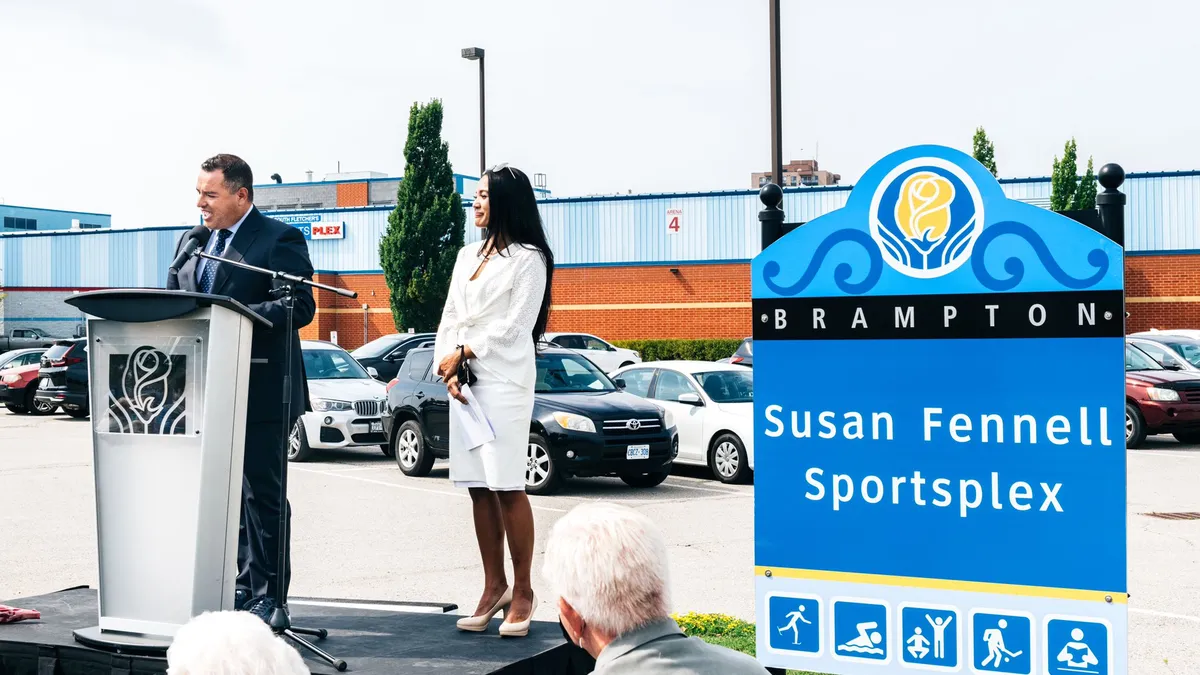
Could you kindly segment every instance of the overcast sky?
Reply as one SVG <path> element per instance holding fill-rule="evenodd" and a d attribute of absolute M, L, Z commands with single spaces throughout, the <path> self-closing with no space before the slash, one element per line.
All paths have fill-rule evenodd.
<path fill-rule="evenodd" d="M 288 0 L 279 2 L 151 0 L 0 0 L 0 202 L 111 213 L 117 226 L 196 224 L 195 177 L 200 160 L 219 151 L 240 154 L 250 162 L 260 183 L 277 171 L 288 183 L 341 170 L 401 174 L 409 105 L 440 97 L 446 106 L 445 134 L 455 172 L 476 175 L 479 161 L 477 64 L 460 59 L 462 46 L 486 48 L 488 164 L 507 161 L 530 172 L 545 173 L 554 195 L 747 189 L 751 172 L 770 169 L 767 0 L 421 0 Z M 807 2 L 783 0 L 784 160 L 814 157 L 849 184 L 886 152 L 916 143 L 937 143 L 969 150 L 974 127 L 983 125 L 994 141 L 1001 176 L 1048 175 L 1053 157 L 1073 135 L 1083 158 L 1120 162 L 1129 172 L 1200 168 L 1200 114 L 1195 84 L 1200 56 L 1200 3 L 1177 1 L 1056 0 Z"/>

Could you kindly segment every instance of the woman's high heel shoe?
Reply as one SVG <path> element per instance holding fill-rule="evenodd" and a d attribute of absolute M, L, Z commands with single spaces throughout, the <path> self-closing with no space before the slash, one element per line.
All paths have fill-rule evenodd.
<path fill-rule="evenodd" d="M 533 594 L 529 615 L 523 621 L 517 622 L 505 622 L 501 624 L 499 631 L 500 637 L 521 637 L 527 635 L 530 627 L 533 615 L 537 607 L 537 601 L 536 594 Z"/>
<path fill-rule="evenodd" d="M 482 632 L 486 630 L 489 623 L 496 613 L 506 610 L 511 606 L 512 600 L 512 590 L 510 586 L 505 592 L 490 609 L 483 614 L 477 616 L 463 617 L 457 621 L 457 628 L 461 630 L 475 632 Z"/>

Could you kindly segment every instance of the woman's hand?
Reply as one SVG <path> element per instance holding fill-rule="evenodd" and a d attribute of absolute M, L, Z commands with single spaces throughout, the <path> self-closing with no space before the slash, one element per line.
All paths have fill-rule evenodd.
<path fill-rule="evenodd" d="M 456 375 L 454 375 L 447 379 L 447 389 L 450 396 L 458 400 L 462 403 L 467 404 L 468 402 L 461 392 L 458 379 Z"/>
<path fill-rule="evenodd" d="M 456 375 L 460 361 L 460 351 L 456 349 L 444 358 L 440 363 L 437 370 L 438 375 L 448 382 L 449 378 Z"/>

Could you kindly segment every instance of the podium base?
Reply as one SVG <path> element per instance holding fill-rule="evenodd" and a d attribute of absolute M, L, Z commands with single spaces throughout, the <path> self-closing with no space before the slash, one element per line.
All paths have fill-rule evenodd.
<path fill-rule="evenodd" d="M 135 634 L 101 630 L 99 625 L 73 631 L 74 639 L 85 646 L 100 650 L 123 654 L 154 657 L 165 657 L 168 649 L 172 643 L 171 638 L 153 637 Z"/>

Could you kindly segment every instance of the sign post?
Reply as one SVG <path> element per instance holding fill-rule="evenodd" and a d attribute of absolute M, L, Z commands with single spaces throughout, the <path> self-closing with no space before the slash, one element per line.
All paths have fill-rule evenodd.
<path fill-rule="evenodd" d="M 755 547 L 758 659 L 766 666 L 845 675 L 930 671 L 1032 675 L 1126 675 L 1127 633 L 1123 252 L 1120 245 L 1066 216 L 1006 198 L 995 178 L 968 154 L 938 146 L 917 146 L 887 155 L 866 173 L 843 208 L 813 220 L 770 245 L 753 261 L 756 480 Z"/>

